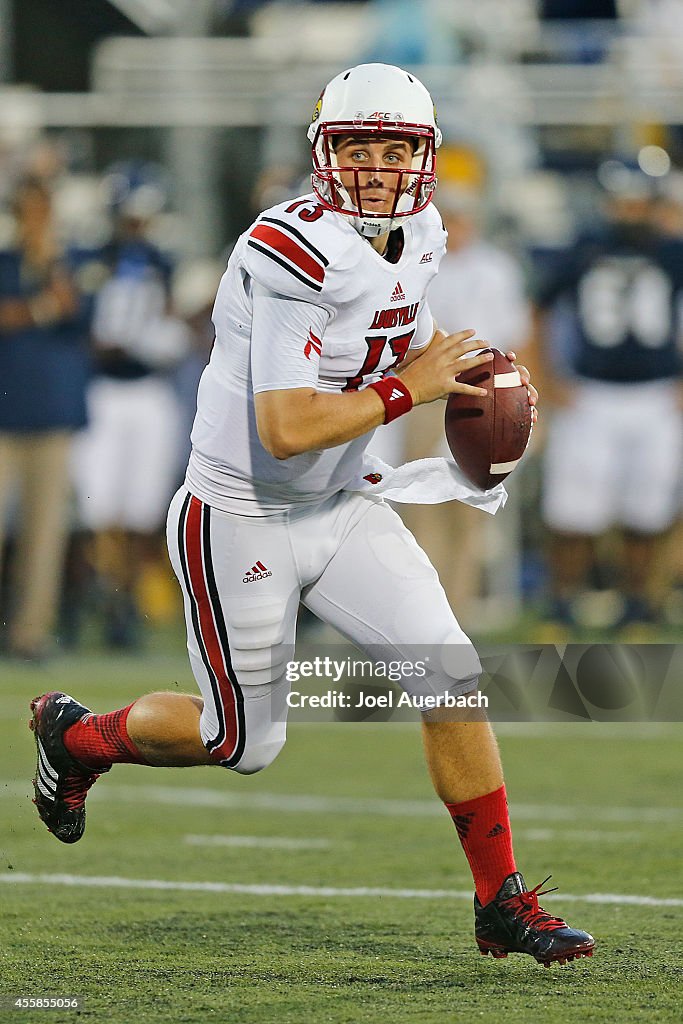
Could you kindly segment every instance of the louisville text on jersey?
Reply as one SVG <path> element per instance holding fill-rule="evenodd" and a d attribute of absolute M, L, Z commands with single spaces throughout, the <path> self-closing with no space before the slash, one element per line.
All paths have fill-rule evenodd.
<path fill-rule="evenodd" d="M 374 315 L 370 330 L 393 328 L 399 326 L 404 326 L 414 322 L 416 318 L 419 306 L 419 303 L 412 303 L 412 304 L 400 307 L 396 307 L 389 309 L 377 310 Z"/>

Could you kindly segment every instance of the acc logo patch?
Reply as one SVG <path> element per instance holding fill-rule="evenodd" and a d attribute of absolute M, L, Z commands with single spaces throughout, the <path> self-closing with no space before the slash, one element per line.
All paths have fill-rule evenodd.
<path fill-rule="evenodd" d="M 398 111 L 374 111 L 370 112 L 361 110 L 357 110 L 354 115 L 354 122 L 360 123 L 366 121 L 382 120 L 399 122 L 405 120 L 403 113 Z"/>

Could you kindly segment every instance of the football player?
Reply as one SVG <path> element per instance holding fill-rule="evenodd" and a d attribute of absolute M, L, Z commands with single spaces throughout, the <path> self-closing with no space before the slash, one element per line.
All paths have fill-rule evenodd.
<path fill-rule="evenodd" d="M 375 658 L 413 660 L 430 648 L 436 667 L 429 678 L 405 678 L 401 685 L 414 697 L 470 694 L 476 690 L 480 661 L 449 606 L 435 570 L 396 514 L 373 490 L 382 474 L 368 473 L 363 453 L 375 428 L 409 412 L 412 406 L 474 389 L 458 382 L 458 374 L 489 359 L 470 329 L 447 336 L 435 328 L 424 294 L 444 252 L 446 238 L 439 214 L 431 204 L 440 134 L 429 94 L 415 77 L 396 67 L 374 64 L 352 68 L 332 80 L 318 101 L 308 133 L 313 152 L 313 192 L 266 210 L 238 241 L 218 290 L 214 311 L 216 342 L 200 385 L 187 480 L 172 502 L 168 524 L 169 552 L 184 595 L 190 659 L 202 696 L 154 692 L 110 714 L 96 715 L 66 695 L 47 693 L 31 704 L 39 752 L 35 799 L 42 819 L 61 841 L 75 842 L 84 831 L 86 790 L 115 762 L 174 765 L 218 764 L 247 775 L 270 765 L 285 743 L 288 653 L 292 652 L 299 601 Z M 448 722 L 437 712 L 425 715 L 423 731 L 427 762 L 436 789 L 454 821 L 475 879 L 476 940 L 482 953 L 525 952 L 545 964 L 591 954 L 594 940 L 538 907 L 538 888 L 528 891 L 514 861 L 503 776 L 494 734 L 479 712 Z"/>
<path fill-rule="evenodd" d="M 165 199 L 153 165 L 116 164 L 105 180 L 112 193 L 113 236 L 98 253 L 104 276 L 94 300 L 92 331 L 94 373 L 88 389 L 89 424 L 76 443 L 72 469 L 81 525 L 89 532 L 88 552 L 102 593 L 104 635 L 108 646 L 127 649 L 140 645 L 142 621 L 136 596 L 145 567 L 160 559 L 160 534 L 170 498 L 179 478 L 178 442 L 182 435 L 178 398 L 171 378 L 174 369 L 186 355 L 189 345 L 189 329 L 170 311 L 171 264 L 149 237 L 150 228 Z"/>
<path fill-rule="evenodd" d="M 679 517 L 683 432 L 681 401 L 680 305 L 683 288 L 683 248 L 679 239 L 667 237 L 653 222 L 653 178 L 614 159 L 602 165 L 605 223 L 594 225 L 564 254 L 539 290 L 539 305 L 545 313 L 545 338 L 552 353 L 547 366 L 564 366 L 564 374 L 548 373 L 555 406 L 545 456 L 543 513 L 551 534 L 552 605 L 549 618 L 562 629 L 573 628 L 576 599 L 584 590 L 599 540 L 616 527 L 624 537 L 619 579 L 625 602 L 613 629 L 644 638 L 659 620 L 655 597 L 671 529 Z"/>

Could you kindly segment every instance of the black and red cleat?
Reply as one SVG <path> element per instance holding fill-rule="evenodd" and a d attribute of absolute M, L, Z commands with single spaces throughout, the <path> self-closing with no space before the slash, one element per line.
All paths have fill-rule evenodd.
<path fill-rule="evenodd" d="M 85 827 L 85 799 L 88 791 L 103 771 L 95 772 L 72 757 L 65 748 L 62 738 L 65 730 L 91 712 L 68 695 L 60 692 L 49 692 L 31 701 L 32 718 L 28 725 L 34 733 L 37 750 L 36 776 L 33 781 L 35 796 L 33 801 L 42 820 L 50 831 L 61 841 L 69 844 L 77 842 L 83 835 Z"/>
<path fill-rule="evenodd" d="M 505 958 L 511 952 L 527 953 L 548 968 L 552 962 L 565 963 L 584 956 L 592 956 L 595 942 L 589 933 L 569 927 L 564 920 L 551 916 L 538 905 L 538 896 L 554 890 L 539 891 L 548 878 L 528 892 L 521 873 L 515 872 L 506 878 L 496 896 L 491 902 L 483 907 L 475 895 L 475 937 L 482 956 L 490 953 L 494 958 Z"/>

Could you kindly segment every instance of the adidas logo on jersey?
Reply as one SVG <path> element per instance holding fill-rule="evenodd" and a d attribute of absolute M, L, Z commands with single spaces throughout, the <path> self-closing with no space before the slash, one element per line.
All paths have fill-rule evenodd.
<path fill-rule="evenodd" d="M 244 584 L 249 583 L 264 579 L 268 577 L 272 576 L 272 571 L 268 570 L 266 566 L 259 560 L 251 569 L 247 570 L 242 581 Z"/>
<path fill-rule="evenodd" d="M 406 296 L 399 281 L 396 285 L 391 297 L 391 302 L 401 301 L 405 301 Z"/>

